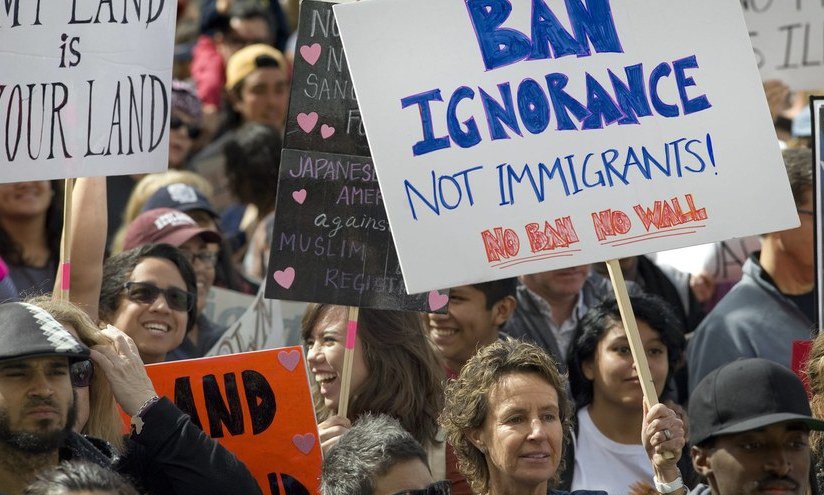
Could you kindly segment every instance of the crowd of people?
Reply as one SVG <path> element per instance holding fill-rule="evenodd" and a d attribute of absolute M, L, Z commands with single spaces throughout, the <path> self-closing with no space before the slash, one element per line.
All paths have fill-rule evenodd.
<path fill-rule="evenodd" d="M 427 314 L 361 308 L 354 352 L 347 414 L 340 414 L 348 309 L 330 304 L 309 304 L 300 333 L 313 393 L 323 465 L 316 477 L 323 495 L 491 495 L 560 493 L 627 495 L 732 495 L 751 493 L 815 494 L 824 490 L 824 417 L 824 340 L 816 327 L 813 169 L 809 131 L 790 137 L 786 123 L 799 112 L 787 87 L 777 80 L 764 84 L 800 222 L 797 228 L 677 252 L 705 270 L 682 271 L 668 252 L 621 260 L 658 404 L 646 404 L 613 288 L 602 265 L 587 265 L 450 288 L 446 312 Z M 63 226 L 64 188 L 59 180 L 0 184 L 0 494 L 259 494 L 262 490 L 241 460 L 204 432 L 168 398 L 158 395 L 143 365 L 206 356 L 227 329 L 203 311 L 213 286 L 256 295 L 265 277 L 294 54 L 298 0 L 178 0 L 174 82 L 172 86 L 168 172 L 149 175 L 78 179 L 72 193 L 72 224 Z M 61 231 L 71 232 L 70 299 L 59 298 Z M 811 397 L 791 368 L 795 341 L 813 341 L 805 374 Z M 131 420 L 125 435 L 120 410 Z"/>

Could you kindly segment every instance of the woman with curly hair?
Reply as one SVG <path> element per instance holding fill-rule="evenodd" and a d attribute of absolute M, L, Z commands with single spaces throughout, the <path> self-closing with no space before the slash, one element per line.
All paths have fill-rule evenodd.
<path fill-rule="evenodd" d="M 490 495 L 543 495 L 556 485 L 563 468 L 564 437 L 570 434 L 572 404 L 566 393 L 566 381 L 550 357 L 538 346 L 509 338 L 484 347 L 465 364 L 458 379 L 447 385 L 445 406 L 439 420 L 458 458 L 459 467 L 475 493 Z M 655 406 L 646 417 L 653 426 L 645 440 L 649 445 L 651 454 L 672 448 L 673 442 L 683 444 L 683 434 L 667 441 L 661 432 L 662 428 L 675 428 L 674 413 L 662 406 Z M 575 494 L 604 494 L 599 491 L 579 490 Z M 660 461 L 663 457 L 657 454 L 656 459 Z"/>
<path fill-rule="evenodd" d="M 354 352 L 348 418 L 356 419 L 366 412 L 389 415 L 398 419 L 403 427 L 427 450 L 435 479 L 445 478 L 444 442 L 439 439 L 437 420 L 443 401 L 442 388 L 443 368 L 426 336 L 422 318 L 417 313 L 361 309 L 359 313 L 358 337 Z M 348 315 L 346 307 L 323 304 L 312 304 L 307 309 L 302 322 L 302 340 L 304 344 L 315 398 L 319 432 L 323 451 L 327 452 L 351 426 L 349 419 L 337 415 L 339 403 Z"/>

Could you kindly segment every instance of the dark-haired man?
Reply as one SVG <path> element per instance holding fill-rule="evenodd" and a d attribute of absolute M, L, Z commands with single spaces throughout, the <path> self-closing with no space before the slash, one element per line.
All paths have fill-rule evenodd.
<path fill-rule="evenodd" d="M 84 460 L 106 467 L 110 466 L 112 460 L 81 436 L 71 431 L 76 411 L 71 379 L 71 365 L 89 359 L 89 349 L 78 342 L 47 312 L 35 306 L 23 303 L 0 303 L 0 408 L 0 494 L 19 495 L 41 469 L 57 465 L 61 460 Z"/>
<path fill-rule="evenodd" d="M 515 295 L 517 280 L 512 278 L 489 282 L 455 287 L 450 289 L 447 313 L 443 314 L 433 313 L 429 314 L 429 328 L 430 336 L 447 366 L 450 375 L 456 376 L 466 362 L 479 348 L 492 343 L 498 339 L 501 327 L 512 315 L 517 305 Z"/>
<path fill-rule="evenodd" d="M 770 494 L 801 495 L 808 493 L 811 464 L 811 453 L 808 439 L 810 430 L 824 430 L 824 421 L 812 418 L 806 393 L 800 380 L 788 369 L 771 361 L 759 358 L 751 358 L 733 362 L 711 372 L 696 386 L 690 398 L 689 409 L 691 456 L 696 471 L 705 478 L 707 484 L 700 484 L 691 491 L 691 495 L 729 495 Z M 659 473 L 665 478 L 657 481 L 659 494 L 681 494 L 686 491 L 676 473 Z"/>

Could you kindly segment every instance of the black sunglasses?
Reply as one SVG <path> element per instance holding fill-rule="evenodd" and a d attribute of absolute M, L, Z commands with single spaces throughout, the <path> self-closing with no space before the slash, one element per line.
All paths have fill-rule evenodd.
<path fill-rule="evenodd" d="M 73 388 L 84 388 L 90 386 L 94 373 L 94 367 L 92 361 L 88 360 L 82 360 L 74 363 L 70 365 L 70 380 Z"/>
<path fill-rule="evenodd" d="M 449 480 L 444 480 L 433 483 L 422 489 L 404 491 L 396 493 L 392 495 L 451 495 L 451 484 Z"/>
<path fill-rule="evenodd" d="M 143 304 L 153 304 L 161 293 L 163 294 L 167 304 L 172 310 L 188 312 L 194 307 L 194 295 L 176 287 L 171 287 L 166 289 L 162 289 L 151 283 L 139 282 L 126 282 L 124 285 L 127 297 L 130 301 Z"/>
<path fill-rule="evenodd" d="M 184 126 L 186 126 L 189 138 L 193 139 L 197 139 L 201 133 L 201 129 L 199 126 L 192 124 L 188 124 L 178 117 L 171 116 L 170 121 L 170 130 L 176 130 Z"/>

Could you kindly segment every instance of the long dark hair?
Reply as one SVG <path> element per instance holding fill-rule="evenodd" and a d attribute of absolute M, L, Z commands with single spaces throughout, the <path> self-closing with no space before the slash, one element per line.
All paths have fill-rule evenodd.
<path fill-rule="evenodd" d="M 349 410 L 350 418 L 356 418 L 368 411 L 377 414 L 383 413 L 397 418 L 403 427 L 423 446 L 428 447 L 437 443 L 437 418 L 443 406 L 443 367 L 426 335 L 423 320 L 418 313 L 364 309 L 359 310 L 358 335 L 362 345 L 364 359 L 370 378 L 357 390 L 353 390 Z M 330 311 L 337 310 L 346 318 L 345 307 L 322 304 L 310 304 L 303 318 L 301 335 L 304 343 L 310 339 L 315 328 Z M 318 420 L 322 421 L 333 414 L 325 406 L 315 383 L 313 384 Z"/>
<path fill-rule="evenodd" d="M 576 331 L 574 338 L 567 354 L 567 362 L 570 386 L 577 409 L 590 405 L 593 398 L 593 382 L 583 374 L 583 363 L 593 359 L 598 345 L 604 334 L 616 324 L 621 324 L 620 310 L 615 298 L 608 298 L 589 310 Z M 685 345 L 682 325 L 667 302 L 656 296 L 643 293 L 631 296 L 630 300 L 636 319 L 646 323 L 659 334 L 668 352 L 668 369 L 667 382 L 669 382 L 680 359 Z"/>
<path fill-rule="evenodd" d="M 64 190 L 62 181 L 52 180 L 49 183 L 54 194 L 46 213 L 46 242 L 49 253 L 48 263 L 56 265 L 59 259 L 61 234 L 63 225 L 63 206 Z M 16 265 L 24 265 L 24 247 L 15 242 L 0 224 L 0 256 L 8 263 Z"/>

